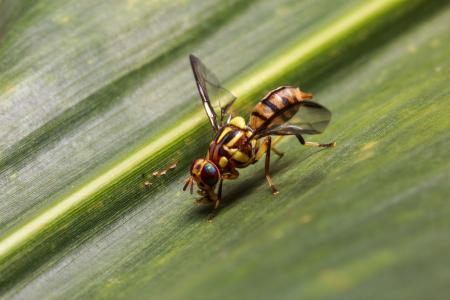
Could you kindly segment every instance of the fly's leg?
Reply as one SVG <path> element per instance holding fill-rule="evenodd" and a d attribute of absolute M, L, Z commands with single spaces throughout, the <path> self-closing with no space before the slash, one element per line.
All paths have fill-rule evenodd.
<path fill-rule="evenodd" d="M 279 136 L 277 137 L 276 137 L 272 143 L 271 148 L 272 151 L 280 158 L 282 158 L 284 155 L 284 153 L 278 150 L 275 146 L 276 144 L 280 142 L 283 137 L 284 136 Z"/>
<path fill-rule="evenodd" d="M 273 184 L 272 181 L 271 177 L 269 173 L 270 158 L 271 142 L 271 138 L 269 135 L 264 141 L 258 150 L 255 156 L 255 161 L 257 161 L 261 159 L 264 153 L 266 154 L 265 167 L 265 176 L 268 183 L 272 191 L 273 196 L 274 195 L 278 194 L 278 191 Z"/>
<path fill-rule="evenodd" d="M 282 158 L 284 155 L 285 154 L 274 147 L 273 146 L 271 150 L 280 158 Z"/>
<path fill-rule="evenodd" d="M 284 136 L 279 136 L 275 138 L 273 142 L 271 142 L 271 150 L 277 155 L 278 155 L 280 159 L 284 154 L 284 153 L 276 148 L 275 145 L 280 142 L 283 137 Z M 263 143 L 260 148 L 256 154 L 256 161 L 260 160 L 264 153 L 265 154 L 267 151 L 267 142 L 268 144 L 267 138 Z"/>
<path fill-rule="evenodd" d="M 271 141 L 271 136 L 267 137 L 265 142 L 266 144 L 266 150 L 265 169 L 265 176 L 268 183 L 272 191 L 272 194 L 275 195 L 279 193 L 278 191 L 273 184 L 272 179 L 269 173 L 270 161 Z"/>
<path fill-rule="evenodd" d="M 328 148 L 335 147 L 337 142 L 325 143 L 309 142 L 305 141 L 301 135 L 296 135 L 296 136 L 301 144 L 305 146 L 314 147 L 324 147 Z"/>
<path fill-rule="evenodd" d="M 215 199 L 214 206 L 211 212 L 208 216 L 208 222 L 212 222 L 212 219 L 216 216 L 217 212 L 218 209 L 220 204 L 222 192 L 222 187 L 223 179 L 221 178 L 219 182 L 219 184 L 217 198 Z"/>
<path fill-rule="evenodd" d="M 194 203 L 199 205 L 210 204 L 211 204 L 211 200 L 210 199 L 206 197 L 202 197 L 202 198 L 195 200 Z"/>
<path fill-rule="evenodd" d="M 222 174 L 222 179 L 231 180 L 235 179 L 239 177 L 239 172 L 235 169 L 231 169 L 230 171 Z"/>

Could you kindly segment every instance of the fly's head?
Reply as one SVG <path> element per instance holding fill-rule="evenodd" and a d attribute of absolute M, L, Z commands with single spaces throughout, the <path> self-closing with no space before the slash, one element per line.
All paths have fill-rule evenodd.
<path fill-rule="evenodd" d="M 215 186 L 220 178 L 220 173 L 219 169 L 212 161 L 202 158 L 193 161 L 190 171 L 191 176 L 187 179 L 183 190 L 186 190 L 189 185 L 191 193 L 193 193 L 193 182 L 195 181 L 199 189 L 199 193 L 202 195 L 207 195 L 211 194 L 214 190 Z"/>

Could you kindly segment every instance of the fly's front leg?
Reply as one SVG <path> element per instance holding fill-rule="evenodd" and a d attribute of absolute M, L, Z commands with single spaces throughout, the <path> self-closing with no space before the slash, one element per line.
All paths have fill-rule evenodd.
<path fill-rule="evenodd" d="M 211 204 L 211 200 L 208 198 L 205 197 L 198 199 L 194 201 L 195 204 L 202 205 Z"/>
<path fill-rule="evenodd" d="M 301 135 L 297 135 L 297 137 L 301 144 L 305 146 L 314 147 L 327 147 L 325 148 L 335 147 L 337 142 L 325 143 L 309 142 L 305 141 L 303 137 Z"/>
<path fill-rule="evenodd" d="M 213 197 L 211 197 L 211 192 L 206 190 L 198 190 L 197 193 L 202 197 L 194 201 L 194 203 L 199 205 L 206 204 L 211 204 L 213 201 Z"/>
<path fill-rule="evenodd" d="M 270 136 L 266 138 L 266 142 L 265 142 L 267 146 L 266 150 L 265 169 L 265 176 L 268 183 L 272 191 L 272 194 L 275 195 L 279 193 L 278 191 L 273 184 L 272 179 L 269 173 L 270 161 L 271 142 L 271 138 Z"/>
<path fill-rule="evenodd" d="M 216 215 L 220 204 L 222 192 L 222 188 L 223 180 L 222 177 L 219 182 L 218 193 L 214 203 L 214 206 L 211 212 L 208 216 L 208 222 L 212 222 L 212 220 Z"/>

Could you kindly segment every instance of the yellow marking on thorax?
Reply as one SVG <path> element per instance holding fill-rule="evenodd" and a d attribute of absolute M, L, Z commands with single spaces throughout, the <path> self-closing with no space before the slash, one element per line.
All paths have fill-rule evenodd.
<path fill-rule="evenodd" d="M 219 163 L 219 165 L 221 168 L 225 168 L 228 163 L 228 159 L 225 157 L 221 157 Z"/>
<path fill-rule="evenodd" d="M 246 128 L 246 124 L 244 118 L 240 116 L 237 116 L 232 119 L 231 120 L 229 124 L 230 124 L 237 127 L 241 129 L 245 129 Z"/>
<path fill-rule="evenodd" d="M 235 143 L 236 144 L 239 139 L 243 136 L 243 132 L 241 131 L 240 131 L 226 144 L 228 147 L 232 147 Z"/>
<path fill-rule="evenodd" d="M 224 128 L 224 129 L 221 134 L 217 140 L 217 142 L 220 142 L 224 137 L 224 136 L 232 130 L 232 128 L 228 127 Z"/>
<path fill-rule="evenodd" d="M 243 163 L 248 162 L 250 158 L 244 153 L 240 151 L 236 151 L 233 155 L 232 158 L 236 160 L 236 161 L 243 162 Z"/>
<path fill-rule="evenodd" d="M 237 151 L 239 150 L 235 149 L 231 149 L 225 145 L 222 146 L 225 151 L 226 151 L 231 155 L 232 155 Z"/>

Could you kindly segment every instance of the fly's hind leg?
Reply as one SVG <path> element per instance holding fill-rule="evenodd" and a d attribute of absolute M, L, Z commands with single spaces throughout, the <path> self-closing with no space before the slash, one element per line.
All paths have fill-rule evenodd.
<path fill-rule="evenodd" d="M 208 218 L 208 222 L 212 222 L 212 220 L 216 215 L 220 204 L 222 192 L 222 188 L 223 180 L 222 177 L 219 182 L 219 184 L 217 198 L 215 199 L 214 206 L 211 212 L 209 213 Z"/>
<path fill-rule="evenodd" d="M 301 144 L 305 146 L 314 147 L 323 147 L 328 148 L 335 147 L 337 142 L 325 143 L 309 142 L 305 141 L 303 137 L 300 135 L 296 135 L 296 136 Z"/>

